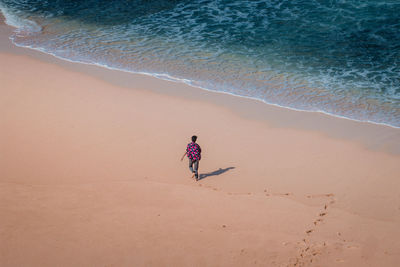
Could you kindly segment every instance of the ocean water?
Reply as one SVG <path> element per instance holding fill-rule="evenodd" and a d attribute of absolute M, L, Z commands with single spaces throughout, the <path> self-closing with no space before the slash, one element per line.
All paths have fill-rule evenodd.
<path fill-rule="evenodd" d="M 346 118 L 400 127 L 400 1 L 396 0 L 183 0 L 51 0 L 0 0 L 0 8 L 5 16 L 8 24 L 18 27 L 11 38 L 15 44 L 40 50 L 68 60 L 100 65 L 116 69 L 150 74 L 160 78 L 176 80 L 206 89 L 259 99 L 267 103 L 305 111 L 319 111 Z"/>

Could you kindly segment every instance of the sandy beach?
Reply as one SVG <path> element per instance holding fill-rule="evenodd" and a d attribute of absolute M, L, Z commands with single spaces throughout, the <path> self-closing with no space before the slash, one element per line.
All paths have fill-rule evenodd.
<path fill-rule="evenodd" d="M 267 105 L 258 101 L 205 91 L 182 84 L 156 79 L 152 77 L 109 70 L 99 67 L 63 61 L 39 52 L 13 46 L 8 38 L 11 30 L 0 21 L 0 266 L 400 266 L 400 129 L 337 118 L 318 113 L 300 112 Z M 198 183 L 191 178 L 186 159 L 181 163 L 180 158 L 194 133 L 203 150 Z"/>

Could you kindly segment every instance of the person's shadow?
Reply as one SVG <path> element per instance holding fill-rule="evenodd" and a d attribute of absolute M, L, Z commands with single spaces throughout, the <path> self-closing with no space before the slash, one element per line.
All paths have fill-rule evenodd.
<path fill-rule="evenodd" d="M 211 176 L 216 176 L 224 173 L 230 170 L 236 168 L 234 167 L 229 167 L 227 168 L 223 168 L 225 169 L 220 168 L 217 170 L 212 172 L 200 174 L 198 180 L 201 180 Z"/>

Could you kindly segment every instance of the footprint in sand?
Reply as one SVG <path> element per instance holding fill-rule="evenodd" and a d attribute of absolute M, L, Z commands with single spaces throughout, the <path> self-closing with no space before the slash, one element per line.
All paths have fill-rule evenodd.
<path fill-rule="evenodd" d="M 314 225 L 316 225 L 320 222 L 324 222 L 323 221 L 322 219 L 318 219 L 312 223 L 314 223 Z"/>
<path fill-rule="evenodd" d="M 293 194 L 291 193 L 274 193 L 271 195 L 276 196 L 289 196 Z"/>
<path fill-rule="evenodd" d="M 334 194 L 332 193 L 328 193 L 330 194 L 321 194 L 311 195 L 307 195 L 307 198 L 314 198 L 329 197 L 334 197 Z"/>

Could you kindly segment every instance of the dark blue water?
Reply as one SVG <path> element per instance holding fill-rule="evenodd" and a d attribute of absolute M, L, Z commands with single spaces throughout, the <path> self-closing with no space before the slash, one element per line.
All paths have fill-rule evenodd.
<path fill-rule="evenodd" d="M 9 24 L 19 27 L 12 38 L 16 44 L 38 49 L 70 60 L 96 64 L 129 71 L 150 73 L 156 76 L 183 81 L 202 88 L 256 98 L 268 103 L 309 111 L 320 111 L 357 120 L 388 124 L 400 128 L 400 1 L 367 0 L 327 1 L 278 0 L 274 1 L 206 0 L 170 0 L 66 1 L 0 0 L 0 6 Z"/>

